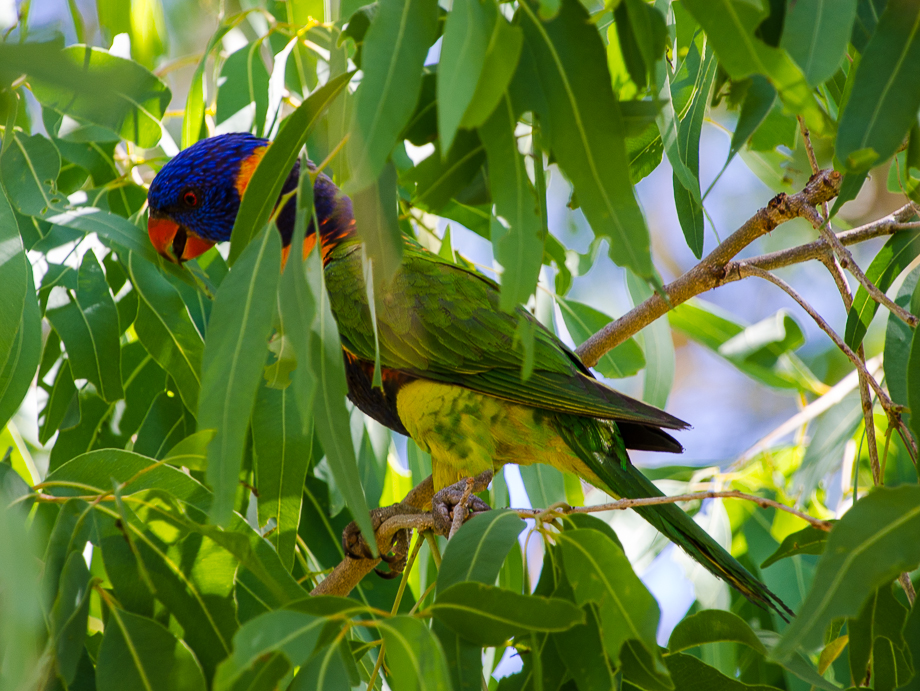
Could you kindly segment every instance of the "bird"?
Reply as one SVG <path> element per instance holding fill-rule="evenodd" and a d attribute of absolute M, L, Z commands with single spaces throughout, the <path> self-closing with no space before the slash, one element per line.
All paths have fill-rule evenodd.
<path fill-rule="evenodd" d="M 499 307 L 500 285 L 479 272 L 444 259 L 405 235 L 402 261 L 383 294 L 375 295 L 376 337 L 364 279 L 361 236 L 349 198 L 328 177 L 308 164 L 314 174 L 315 219 L 307 229 L 304 253 L 319 245 L 332 313 L 340 335 L 350 400 L 364 413 L 394 431 L 412 438 L 432 459 L 432 476 L 436 491 L 507 464 L 544 463 L 574 474 L 616 498 L 662 497 L 660 490 L 629 461 L 628 449 L 680 453 L 684 448 L 667 430 L 687 429 L 688 424 L 668 413 L 627 396 L 597 380 L 576 354 L 522 306 L 508 313 Z M 148 190 L 148 233 L 154 248 L 167 260 L 179 263 L 194 258 L 217 243 L 229 240 L 247 183 L 271 142 L 243 132 L 204 139 L 178 153 L 157 173 Z M 729 583 L 752 602 L 792 616 L 785 604 L 676 505 L 670 503 L 635 507 L 636 512 L 716 576 Z M 290 193 L 296 190 L 301 171 L 299 163 L 291 170 L 278 201 L 289 199 L 275 217 L 286 260 L 293 235 L 294 213 Z M 516 334 L 522 322 L 533 332 L 532 371 L 523 378 L 525 352 Z M 375 350 L 378 343 L 382 385 L 374 386 Z"/>

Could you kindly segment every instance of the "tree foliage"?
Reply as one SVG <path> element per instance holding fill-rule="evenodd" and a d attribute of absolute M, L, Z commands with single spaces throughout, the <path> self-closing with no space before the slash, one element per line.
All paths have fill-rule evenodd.
<path fill-rule="evenodd" d="M 177 59 L 160 0 L 96 0 L 94 18 L 80 16 L 85 3 L 70 2 L 65 38 L 30 23 L 28 2 L 0 44 L 0 427 L 0 689 L 306 689 L 575 690 L 920 688 L 920 616 L 908 575 L 920 566 L 920 493 L 917 466 L 920 396 L 920 243 L 914 203 L 920 203 L 920 4 L 912 0 L 617 0 L 455 0 L 449 9 L 431 0 L 340 1 L 270 0 L 223 4 L 210 38 L 193 60 Z M 371 573 L 346 597 L 309 594 L 343 558 L 340 535 L 352 519 L 371 537 L 368 509 L 396 502 L 430 474 L 430 459 L 409 439 L 404 471 L 391 434 L 347 405 L 341 350 L 318 255 L 292 254 L 283 273 L 271 214 L 284 180 L 303 150 L 352 196 L 376 291 L 398 264 L 403 232 L 451 262 L 471 266 L 452 246 L 450 228 L 463 226 L 490 243 L 500 270 L 502 309 L 552 300 L 574 345 L 593 342 L 595 371 L 613 380 L 643 373 L 645 400 L 664 406 L 675 374 L 672 333 L 696 342 L 765 387 L 798 395 L 805 407 L 785 430 L 807 433 L 767 438 L 725 472 L 674 465 L 649 472 L 673 493 L 695 489 L 707 478 L 797 508 L 832 525 L 740 501 L 683 504 L 722 535 L 736 556 L 799 614 L 790 624 L 687 565 L 697 601 L 664 641 L 660 606 L 636 571 L 664 546 L 647 532 L 631 562 L 619 538 L 635 528 L 618 513 L 539 516 L 530 529 L 514 510 L 495 510 L 470 519 L 451 539 L 415 537 L 403 578 L 387 581 Z M 708 225 L 699 146 L 705 121 L 730 130 L 728 164 L 737 155 L 777 194 L 799 192 L 813 172 L 833 186 L 831 206 L 807 200 L 788 213 L 813 221 L 812 245 L 783 244 L 779 255 L 728 262 L 772 227 L 750 208 L 754 229 L 723 263 L 698 270 L 728 282 L 810 259 L 857 276 L 855 295 L 838 282 L 848 318 L 837 348 L 806 359 L 804 326 L 786 309 L 752 325 L 697 295 L 718 284 L 687 281 L 680 295 L 663 284 L 634 186 L 666 161 L 673 173 L 673 201 L 688 248 L 701 259 Z M 146 237 L 146 185 L 170 156 L 213 132 L 247 130 L 274 140 L 249 184 L 229 245 L 179 267 L 160 259 Z M 605 334 L 611 316 L 569 294 L 594 264 L 603 241 L 626 276 L 637 319 Z M 837 211 L 869 184 L 881 174 L 906 207 L 847 234 Z M 548 220 L 547 179 L 560 179 L 594 235 L 588 252 L 572 250 Z M 547 466 L 529 466 L 520 471 L 531 505 L 585 504 L 585 487 Z M 889 235 L 863 273 L 843 245 Z M 305 175 L 298 196 L 298 233 L 312 214 L 312 190 Z M 641 323 L 644 303 L 663 298 L 667 319 Z M 487 498 L 494 507 L 508 506 L 508 488 L 498 474 Z M 866 337 L 880 312 L 888 322 L 883 338 Z M 846 513 L 835 508 L 841 484 L 854 501 Z M 502 658 L 517 671 L 492 677 Z M 533 332 L 520 328 L 525 353 Z"/>

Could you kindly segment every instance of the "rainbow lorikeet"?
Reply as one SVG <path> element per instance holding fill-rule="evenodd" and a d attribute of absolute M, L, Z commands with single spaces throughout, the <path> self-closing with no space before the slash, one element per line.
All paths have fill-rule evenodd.
<path fill-rule="evenodd" d="M 545 463 L 574 474 L 616 497 L 639 498 L 662 494 L 629 460 L 627 448 L 680 453 L 682 446 L 663 429 L 683 429 L 687 424 L 669 414 L 617 392 L 597 380 L 570 349 L 522 308 L 511 314 L 499 309 L 499 287 L 493 280 L 444 260 L 406 237 L 402 263 L 385 294 L 375 296 L 383 389 L 372 387 L 375 353 L 375 337 L 363 277 L 360 240 L 349 199 L 322 173 L 315 180 L 314 195 L 325 278 L 341 338 L 350 398 L 359 409 L 393 430 L 411 437 L 431 455 L 435 490 L 507 464 Z M 230 134 L 203 140 L 181 152 L 160 170 L 149 189 L 149 235 L 159 254 L 176 263 L 195 257 L 218 242 L 229 240 L 244 189 L 269 142 L 247 134 Z M 719 578 L 723 578 L 751 600 L 778 610 L 786 606 L 675 504 L 638 507 L 637 512 Z M 522 381 L 523 350 L 514 338 L 520 319 L 534 323 L 534 368 L 530 377 Z M 294 205 L 289 202 L 276 219 L 287 257 L 293 231 Z M 296 189 L 300 171 L 298 163 L 288 177 L 281 196 Z M 313 222 L 307 230 L 306 251 L 318 242 Z"/>

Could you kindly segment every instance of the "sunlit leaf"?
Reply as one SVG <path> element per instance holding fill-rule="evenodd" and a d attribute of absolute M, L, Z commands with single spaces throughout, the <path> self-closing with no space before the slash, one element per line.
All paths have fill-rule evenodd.
<path fill-rule="evenodd" d="M 267 342 L 270 332 L 277 286 L 280 276 L 281 239 L 278 233 L 269 227 L 244 250 L 237 265 L 222 283 L 215 298 L 202 360 L 201 390 L 198 407 L 198 419 L 200 427 L 217 429 L 217 434 L 209 445 L 207 476 L 215 493 L 212 515 L 216 522 L 224 524 L 230 519 L 244 451 L 248 423 L 267 356 Z"/>

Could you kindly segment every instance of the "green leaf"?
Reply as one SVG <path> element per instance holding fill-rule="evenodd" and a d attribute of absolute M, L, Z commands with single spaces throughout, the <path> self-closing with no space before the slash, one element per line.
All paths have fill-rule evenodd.
<path fill-rule="evenodd" d="M 855 616 L 870 593 L 903 572 L 913 570 L 920 562 L 920 542 L 911 538 L 920 532 L 920 486 L 903 486 L 892 489 L 879 488 L 857 502 L 834 527 L 830 535 L 825 553 L 819 562 L 813 586 L 796 618 L 787 629 L 771 656 L 780 661 L 792 655 L 799 645 L 812 650 L 821 643 L 824 630 L 833 619 L 844 616 Z"/>
<path fill-rule="evenodd" d="M 556 300 L 566 326 L 576 345 L 580 345 L 592 335 L 614 320 L 611 317 L 585 304 L 574 300 L 561 298 L 557 296 Z M 604 376 L 611 378 L 621 378 L 635 375 L 645 367 L 646 363 L 642 349 L 634 338 L 629 338 L 602 356 L 594 368 Z"/>
<path fill-rule="evenodd" d="M 70 553 L 60 578 L 60 589 L 51 612 L 51 626 L 58 672 L 67 684 L 72 684 L 77 671 L 77 666 L 83 653 L 83 647 L 86 634 L 91 592 L 90 583 L 91 577 L 82 554 L 78 550 Z"/>
<path fill-rule="evenodd" d="M 702 124 L 716 72 L 717 63 L 711 50 L 706 50 L 698 74 L 698 86 L 692 100 L 686 118 L 680 123 L 677 145 L 680 158 L 692 174 L 691 188 L 687 187 L 685 181 L 678 176 L 676 170 L 673 176 L 673 189 L 678 216 L 686 241 L 698 260 L 702 255 L 704 240 L 704 216 L 699 183 L 699 149 Z"/>
<path fill-rule="evenodd" d="M 851 94 L 840 116 L 835 152 L 837 159 L 845 165 L 850 172 L 862 172 L 892 156 L 916 120 L 917 111 L 920 106 L 920 82 L 915 77 L 915 67 L 920 61 L 920 5 L 910 0 L 890 0 L 887 5 L 857 67 Z"/>
<path fill-rule="evenodd" d="M 438 128 L 442 152 L 446 156 L 450 151 L 462 119 L 473 101 L 474 94 L 482 74 L 490 39 L 498 19 L 498 7 L 494 0 L 459 0 L 452 7 L 446 18 L 438 68 L 437 97 Z"/>
<path fill-rule="evenodd" d="M 908 406 L 908 362 L 914 330 L 894 315 L 888 313 L 883 362 L 886 382 L 892 400 L 897 404 Z M 915 313 L 920 312 L 920 293 L 915 289 L 920 281 L 920 266 L 906 276 L 895 300 L 896 304 Z M 910 417 L 906 411 L 901 415 L 904 422 L 909 423 Z M 912 295 L 917 296 L 912 302 Z"/>
<path fill-rule="evenodd" d="M 646 362 L 645 380 L 643 386 L 643 401 L 664 409 L 673 384 L 675 365 L 674 345 L 669 326 L 662 320 L 657 320 L 640 332 L 639 342 L 645 356 Z M 653 294 L 652 289 L 643 281 L 632 273 L 627 272 L 627 285 L 634 304 L 639 305 Z"/>
<path fill-rule="evenodd" d="M 197 410 L 201 384 L 201 373 L 204 345 L 202 338 L 191 319 L 189 312 L 179 292 L 148 262 L 131 253 L 129 257 L 128 266 L 134 288 L 140 298 L 134 328 L 144 347 L 162 368 L 171 376 L 184 403 L 191 410 Z"/>
<path fill-rule="evenodd" d="M 910 420 L 910 427 L 913 432 L 915 439 L 920 439 L 920 334 L 920 328 L 915 328 L 908 357 L 906 370 L 907 378 L 906 384 L 908 405 L 914 413 Z M 915 289 L 912 305 L 917 305 L 919 291 Z"/>
<path fill-rule="evenodd" d="M 410 170 L 404 180 L 417 183 L 413 203 L 433 212 L 439 212 L 449 203 L 451 199 L 465 188 L 480 170 L 486 157 L 484 146 L 475 131 L 460 130 L 446 159 L 441 154 L 437 144 L 434 153 Z"/>
<path fill-rule="evenodd" d="M 324 627 L 329 623 L 326 619 L 301 612 L 286 610 L 276 610 L 261 615 L 244 624 L 233 638 L 233 653 L 219 665 L 213 684 L 214 691 L 226 691 L 232 688 L 236 679 L 261 658 L 275 651 L 283 652 L 292 665 L 299 665 L 309 657 Z"/>
<path fill-rule="evenodd" d="M 518 467 L 531 505 L 537 507 L 548 507 L 560 501 L 565 501 L 565 477 L 561 471 L 549 465 L 540 463 L 529 464 Z"/>
<path fill-rule="evenodd" d="M 510 312 L 519 304 L 526 302 L 535 290 L 543 258 L 543 225 L 541 220 L 540 205 L 536 192 L 528 177 L 523 158 L 518 151 L 515 133 L 516 117 L 509 97 L 505 96 L 489 119 L 478 131 L 488 156 L 490 186 L 498 215 L 505 219 L 509 229 L 499 237 L 492 236 L 495 258 L 503 267 L 500 297 L 500 309 Z"/>
<path fill-rule="evenodd" d="M 732 135 L 728 160 L 729 162 L 738 153 L 764 121 L 772 110 L 777 97 L 776 90 L 768 80 L 760 75 L 756 75 L 751 78 L 751 83 L 746 93 L 735 129 Z"/>
<path fill-rule="evenodd" d="M 9 497 L 0 494 L 3 505 L 0 515 L 0 589 L 5 595 L 3 602 L 3 615 L 0 619 L 0 644 L 3 648 L 5 660 L 12 660 L 14 664 L 4 664 L 3 681 L 6 687 L 12 689 L 28 688 L 35 685 L 34 672 L 39 667 L 40 645 L 44 646 L 47 639 L 47 633 L 43 617 L 38 555 L 35 531 L 27 531 L 27 511 L 8 506 Z M 0 469 L 10 467 L 0 462 Z"/>
<path fill-rule="evenodd" d="M 316 651 L 307 663 L 303 665 L 289 687 L 287 691 L 338 691 L 352 687 L 349 671 L 349 666 L 354 668 L 354 661 L 347 640 L 343 640 L 336 644 L 330 644 Z"/>
<path fill-rule="evenodd" d="M 54 67 L 44 62 L 39 70 L 33 65 L 24 70 L 31 73 L 33 93 L 42 104 L 77 118 L 109 129 L 144 148 L 153 148 L 161 138 L 161 121 L 172 96 L 166 84 L 137 62 L 114 56 L 104 49 L 75 45 L 63 49 L 55 58 Z M 72 81 L 61 79 L 68 74 L 73 74 Z"/>
<path fill-rule="evenodd" d="M 288 259 L 279 285 L 278 306 L 281 337 L 289 340 L 293 347 L 295 360 L 298 364 L 293 373 L 293 387 L 301 417 L 301 428 L 305 434 L 311 424 L 314 398 L 317 382 L 313 373 L 310 354 L 311 336 L 311 327 L 316 315 L 316 305 L 306 278 L 302 253 L 294 252 Z M 297 206 L 292 244 L 296 247 L 302 246 L 308 222 L 313 216 L 313 192 L 312 181 L 309 176 L 301 176 L 298 189 Z"/>
<path fill-rule="evenodd" d="M 267 355 L 267 342 L 271 329 L 275 295 L 280 275 L 281 240 L 278 233 L 269 227 L 243 252 L 237 266 L 224 280 L 215 298 L 202 360 L 201 390 L 198 408 L 198 419 L 201 429 L 212 428 L 218 430 L 214 440 L 209 444 L 207 477 L 215 493 L 211 514 L 216 523 L 225 524 L 230 520 L 245 445 L 248 424 Z"/>
<path fill-rule="evenodd" d="M 202 670 L 192 652 L 168 630 L 155 621 L 112 607 L 97 660 L 96 681 L 98 691 L 112 691 L 128 688 L 150 691 L 203 691 L 207 688 Z"/>
<path fill-rule="evenodd" d="M 776 551 L 760 565 L 760 568 L 766 568 L 782 559 L 799 554 L 824 554 L 829 536 L 829 532 L 810 526 L 803 529 L 787 536 Z"/>
<path fill-rule="evenodd" d="M 268 104 L 269 75 L 261 56 L 262 41 L 256 41 L 237 50 L 227 57 L 221 69 L 222 82 L 217 95 L 217 106 L 215 116 L 215 123 L 220 124 L 244 108 L 251 113 L 251 124 L 246 128 L 260 135 L 264 130 Z"/>
<path fill-rule="evenodd" d="M 908 231 L 894 234 L 885 244 L 875 257 L 865 273 L 867 278 L 883 293 L 887 292 L 896 278 L 907 268 L 920 253 L 920 231 Z M 878 308 L 878 303 L 870 297 L 864 286 L 860 285 L 848 314 L 845 333 L 845 342 L 854 350 L 858 349 Z"/>
<path fill-rule="evenodd" d="M 704 610 L 682 619 L 671 633 L 667 646 L 671 654 L 709 643 L 720 641 L 729 641 L 743 644 L 763 655 L 767 655 L 767 650 L 748 623 L 734 613 L 720 610 Z"/>
<path fill-rule="evenodd" d="M 15 132 L 10 143 L 0 158 L 0 175 L 9 201 L 13 203 L 19 211 L 28 216 L 41 216 L 55 209 L 62 209 L 66 201 L 56 188 L 55 182 L 60 172 L 61 164 L 60 155 L 52 143 L 46 138 L 40 135 L 27 136 L 19 132 Z"/>
<path fill-rule="evenodd" d="M 907 609 L 893 596 L 891 584 L 886 584 L 872 594 L 861 609 L 858 618 L 847 619 L 847 630 L 849 637 L 849 661 L 852 678 L 859 681 L 867 678 L 870 667 L 877 689 L 882 676 L 895 677 L 900 672 L 902 677 L 910 677 L 910 673 L 904 674 L 911 666 L 905 638 L 903 634 L 908 613 Z M 887 684 L 880 687 L 892 689 L 903 684 L 908 679 L 902 678 L 899 684 Z"/>
<path fill-rule="evenodd" d="M 389 684 L 393 691 L 450 691 L 452 687 L 443 650 L 438 640 L 422 620 L 410 617 L 400 616 L 379 621 L 378 628 L 386 645 L 386 653 L 389 660 L 390 673 L 388 677 Z"/>
<path fill-rule="evenodd" d="M 677 689 L 692 688 L 702 688 L 714 691 L 744 691 L 748 689 L 759 691 L 776 691 L 775 687 L 764 685 L 752 685 L 746 684 L 732 677 L 728 677 L 713 667 L 690 655 L 682 653 L 666 656 L 665 663 Z"/>
<path fill-rule="evenodd" d="M 0 283 L 3 287 L 4 298 L 0 302 L 0 372 L 6 373 L 8 363 L 18 359 L 21 347 L 20 325 L 23 319 L 26 303 L 30 293 L 34 302 L 35 293 L 30 284 L 30 265 L 26 257 L 13 211 L 4 190 L 0 187 Z M 4 378 L 0 382 L 0 392 L 3 391 L 9 380 Z M 1 422 L 5 425 L 6 417 Z"/>
<path fill-rule="evenodd" d="M 482 583 L 493 583 L 498 574 L 501 563 L 520 533 L 526 525 L 513 511 L 503 510 L 494 510 L 474 517 L 465 523 L 449 542 L 439 570 L 437 593 L 461 581 L 474 581 Z"/>
<path fill-rule="evenodd" d="M 739 369 L 755 379 L 775 388 L 794 388 L 820 393 L 820 382 L 792 351 L 802 345 L 804 338 L 803 330 L 789 313 L 782 310 L 754 325 L 746 327 L 733 316 L 711 304 L 698 299 L 692 299 L 678 306 L 667 315 L 672 327 L 725 358 Z"/>
<path fill-rule="evenodd" d="M 309 361 L 317 383 L 314 416 L 315 433 L 323 447 L 336 484 L 367 542 L 374 550 L 376 544 L 355 455 L 345 401 L 347 386 L 344 369 L 341 340 L 331 310 L 319 253 L 313 251 L 306 261 L 307 280 L 312 294 L 312 304 L 316 306 L 311 331 Z"/>
<path fill-rule="evenodd" d="M 207 467 L 207 447 L 216 435 L 216 429 L 204 429 L 196 432 L 176 443 L 163 457 L 166 462 L 177 467 L 184 467 L 192 470 L 205 471 Z"/>
<path fill-rule="evenodd" d="M 832 77 L 837 71 L 845 55 L 857 9 L 857 0 L 802 0 L 790 5 L 785 18 L 783 32 L 780 44 L 800 67 L 809 85 L 815 87 Z"/>
<path fill-rule="evenodd" d="M 543 93 L 547 99 L 546 112 L 540 113 L 551 149 L 563 171 L 572 182 L 584 213 L 596 235 L 607 237 L 610 244 L 610 257 L 619 265 L 630 268 L 642 277 L 650 277 L 653 272 L 649 249 L 648 231 L 630 182 L 625 149 L 625 130 L 617 101 L 613 93 L 602 41 L 583 6 L 576 0 L 564 0 L 560 12 L 550 22 L 538 18 L 531 4 L 525 3 L 520 6 L 521 20 L 526 42 L 533 54 Z"/>
<path fill-rule="evenodd" d="M 769 78 L 788 110 L 802 115 L 810 128 L 819 135 L 828 128 L 828 120 L 800 69 L 784 50 L 769 45 L 755 35 L 765 15 L 763 7 L 740 0 L 690 0 L 684 5 L 704 30 L 722 66 L 733 80 L 740 80 L 755 74 L 759 74 Z"/>
<path fill-rule="evenodd" d="M 348 182 L 348 192 L 355 192 L 366 187 L 379 178 L 385 163 L 400 134 L 409 122 L 420 92 L 422 67 L 429 47 L 436 39 L 437 21 L 437 3 L 433 0 L 380 0 L 377 13 L 365 36 L 362 53 L 363 80 L 357 91 L 347 147 L 348 163 L 352 176 Z"/>
<path fill-rule="evenodd" d="M 509 24 L 499 13 L 493 26 L 476 88 L 459 126 L 466 128 L 477 128 L 483 125 L 496 108 L 509 86 L 519 62 L 524 40 L 523 32 L 519 26 Z"/>
<path fill-rule="evenodd" d="M 75 378 L 85 378 L 93 384 L 104 400 L 111 403 L 124 397 L 120 367 L 119 322 L 117 310 L 103 271 L 93 252 L 88 250 L 84 255 L 79 272 L 77 289 L 66 306 L 47 311 L 47 316 L 65 344 Z"/>
<path fill-rule="evenodd" d="M 579 691 L 606 691 L 617 688 L 617 671 L 616 662 L 611 659 L 603 644 L 597 607 L 589 604 L 582 608 L 587 621 L 561 634 L 550 636 L 551 642 L 555 644 L 558 654 L 575 681 Z"/>
<path fill-rule="evenodd" d="M 268 538 L 275 546 L 282 562 L 289 571 L 294 565 L 294 549 L 301 515 L 304 481 L 311 462 L 313 435 L 312 427 L 305 434 L 295 392 L 290 386 L 282 391 L 264 386 L 259 389 L 252 418 L 253 458 L 256 486 L 258 490 L 258 524 L 264 528 L 272 520 L 275 526 Z"/>
<path fill-rule="evenodd" d="M 435 617 L 466 639 L 482 646 L 497 646 L 513 636 L 521 636 L 528 632 L 537 631 L 545 632 L 564 631 L 584 621 L 584 613 L 569 601 L 557 598 L 545 598 L 518 594 L 493 586 L 481 583 L 460 582 L 440 592 L 430 608 Z"/>
<path fill-rule="evenodd" d="M 518 536 L 526 525 L 513 511 L 497 510 L 475 516 L 464 524 L 448 543 L 438 572 L 436 594 L 458 583 L 468 581 L 490 584 L 495 582 L 507 554 L 516 545 Z M 432 630 L 440 641 L 444 650 L 456 691 L 478 690 L 481 685 L 482 666 L 480 646 L 463 639 L 454 631 L 438 620 L 432 623 Z"/>
<path fill-rule="evenodd" d="M 566 577 L 571 585 L 578 605 L 593 602 L 598 605 L 604 644 L 612 660 L 620 659 L 622 645 L 629 639 L 637 640 L 655 657 L 653 661 L 656 668 L 661 667 L 655 635 L 659 617 L 659 609 L 655 600 L 638 579 L 620 547 L 602 532 L 588 529 L 576 529 L 560 533 L 559 538 Z"/>
<path fill-rule="evenodd" d="M 403 241 L 397 214 L 397 186 L 396 171 L 393 163 L 388 163 L 383 166 L 378 179 L 355 193 L 352 198 L 357 231 L 362 241 L 367 258 L 372 262 L 375 288 L 379 286 L 385 286 L 387 281 L 393 277 L 399 267 L 403 252 Z"/>
<path fill-rule="evenodd" d="M 239 258 L 245 248 L 267 223 L 277 203 L 283 187 L 308 137 L 331 103 L 347 85 L 354 73 L 347 73 L 331 79 L 307 98 L 295 111 L 285 119 L 278 134 L 265 153 L 247 185 L 234 225 L 228 262 L 232 266 Z"/>

